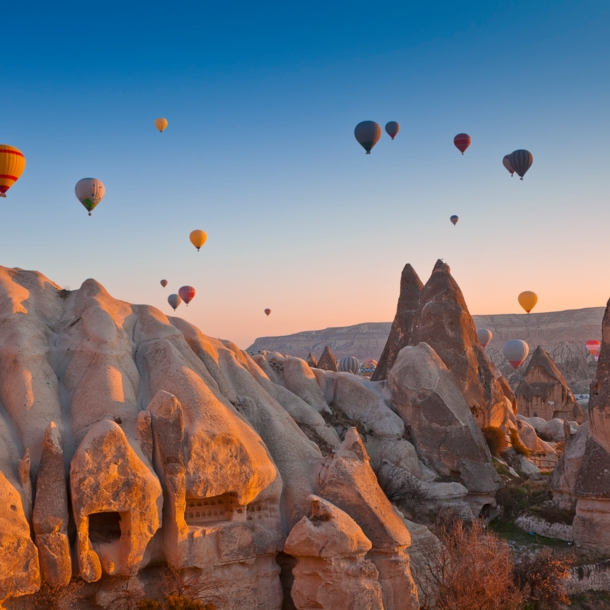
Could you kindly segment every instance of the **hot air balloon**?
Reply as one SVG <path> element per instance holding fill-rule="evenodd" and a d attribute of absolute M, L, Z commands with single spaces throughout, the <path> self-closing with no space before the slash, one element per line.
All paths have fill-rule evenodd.
<path fill-rule="evenodd" d="M 398 122 L 394 121 L 390 121 L 385 125 L 385 129 L 388 134 L 391 138 L 393 140 L 400 130 L 400 126 Z"/>
<path fill-rule="evenodd" d="M 601 346 L 601 342 L 597 340 L 590 340 L 586 342 L 586 347 L 590 354 L 594 357 L 595 361 L 598 361 L 600 353 Z"/>
<path fill-rule="evenodd" d="M 271 311 L 272 310 L 268 308 L 264 310 L 264 313 L 268 316 L 270 315 Z"/>
<path fill-rule="evenodd" d="M 26 159 L 22 152 L 13 146 L 0 144 L 0 197 L 6 197 L 6 193 L 20 177 L 24 170 L 26 165 Z"/>
<path fill-rule="evenodd" d="M 503 353 L 506 358 L 515 369 L 519 368 L 529 354 L 529 347 L 527 343 L 521 340 L 508 340 L 503 347 Z"/>
<path fill-rule="evenodd" d="M 512 178 L 513 176 L 515 171 L 512 166 L 510 162 L 510 155 L 505 155 L 502 162 L 505 168 L 510 172 L 511 176 Z"/>
<path fill-rule="evenodd" d="M 522 308 L 529 314 L 536 304 L 538 300 L 538 296 L 534 292 L 530 291 L 525 291 L 520 293 L 518 297 L 518 301 Z"/>
<path fill-rule="evenodd" d="M 157 118 L 154 123 L 159 132 L 163 132 L 167 127 L 168 125 L 168 121 L 164 118 Z"/>
<path fill-rule="evenodd" d="M 75 189 L 75 193 L 77 198 L 88 211 L 90 217 L 93 209 L 100 203 L 104 196 L 105 192 L 104 184 L 100 180 L 93 178 L 84 178 L 77 182 Z"/>
<path fill-rule="evenodd" d="M 456 135 L 454 139 L 454 144 L 463 155 L 470 145 L 472 141 L 470 135 L 463 133 L 459 133 L 461 134 Z"/>
<path fill-rule="evenodd" d="M 533 163 L 533 156 L 528 150 L 520 149 L 511 153 L 509 158 L 510 164 L 514 171 L 519 175 L 521 180 Z"/>
<path fill-rule="evenodd" d="M 373 121 L 364 121 L 355 126 L 354 134 L 356 139 L 366 151 L 368 155 L 372 149 L 379 140 L 382 134 L 382 131 L 380 125 Z"/>
<path fill-rule="evenodd" d="M 179 295 L 184 302 L 188 305 L 192 301 L 195 296 L 196 292 L 194 288 L 190 286 L 184 286 L 179 289 Z"/>
<path fill-rule="evenodd" d="M 164 288 L 168 285 L 168 281 L 164 279 L 163 278 L 160 282 L 160 283 Z"/>
<path fill-rule="evenodd" d="M 360 374 L 368 378 L 370 378 L 375 371 L 378 364 L 377 360 L 371 359 L 366 361 L 361 365 L 360 370 Z"/>
<path fill-rule="evenodd" d="M 347 372 L 351 373 L 355 375 L 359 373 L 360 367 L 360 363 L 356 357 L 350 356 L 346 356 L 341 359 L 339 363 L 338 370 L 340 372 Z"/>
<path fill-rule="evenodd" d="M 450 218 L 450 220 L 453 224 L 455 226 L 459 220 L 459 217 L 456 215 L 452 215 Z"/>
<path fill-rule="evenodd" d="M 170 305 L 174 310 L 174 312 L 177 308 L 182 302 L 182 301 L 181 297 L 177 294 L 170 294 L 167 300 Z"/>
<path fill-rule="evenodd" d="M 488 345 L 492 338 L 493 334 L 489 329 L 483 328 L 477 330 L 477 336 L 480 344 L 484 349 Z"/>
<path fill-rule="evenodd" d="M 189 238 L 191 242 L 197 249 L 198 252 L 203 245 L 204 245 L 207 239 L 207 235 L 204 231 L 200 230 L 193 230 L 190 234 Z"/>

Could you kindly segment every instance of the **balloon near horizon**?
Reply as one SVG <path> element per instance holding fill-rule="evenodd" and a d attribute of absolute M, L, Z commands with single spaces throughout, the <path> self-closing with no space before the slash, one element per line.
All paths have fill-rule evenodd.
<path fill-rule="evenodd" d="M 518 295 L 518 301 L 522 308 L 529 314 L 538 302 L 538 298 L 537 294 L 532 291 L 524 291 Z"/>
<path fill-rule="evenodd" d="M 597 363 L 600 355 L 601 347 L 601 342 L 598 340 L 588 340 L 586 343 L 586 347 L 589 352 L 594 358 Z"/>
<path fill-rule="evenodd" d="M 477 330 L 477 336 L 480 344 L 484 349 L 488 345 L 491 340 L 493 336 L 492 332 L 489 329 L 483 328 Z"/>
<path fill-rule="evenodd" d="M 529 346 L 525 341 L 519 340 L 508 340 L 503 347 L 503 353 L 506 358 L 515 369 L 519 368 L 523 364 L 529 353 Z"/>

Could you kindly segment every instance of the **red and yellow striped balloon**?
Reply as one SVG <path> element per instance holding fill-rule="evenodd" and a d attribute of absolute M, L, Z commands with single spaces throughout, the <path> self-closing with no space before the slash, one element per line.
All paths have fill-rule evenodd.
<path fill-rule="evenodd" d="M 26 165 L 26 159 L 22 152 L 13 146 L 0 144 L 0 196 L 5 197 L 8 190 L 20 177 L 24 170 Z"/>

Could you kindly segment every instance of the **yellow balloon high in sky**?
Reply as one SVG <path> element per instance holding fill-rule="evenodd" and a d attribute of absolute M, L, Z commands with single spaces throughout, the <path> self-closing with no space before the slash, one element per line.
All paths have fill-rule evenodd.
<path fill-rule="evenodd" d="M 525 291 L 519 294 L 518 299 L 519 303 L 524 310 L 528 313 L 534 308 L 538 301 L 538 297 L 535 292 L 529 291 Z"/>
<path fill-rule="evenodd" d="M 25 169 L 26 161 L 23 153 L 13 146 L 0 144 L 0 197 L 6 197 L 6 193 L 11 186 L 17 181 Z"/>
<path fill-rule="evenodd" d="M 195 230 L 190 233 L 190 242 L 197 248 L 198 252 L 205 243 L 207 239 L 207 235 L 204 231 L 200 230 Z"/>
<path fill-rule="evenodd" d="M 155 120 L 155 125 L 159 132 L 163 132 L 167 127 L 168 125 L 168 121 L 164 118 L 159 118 Z"/>

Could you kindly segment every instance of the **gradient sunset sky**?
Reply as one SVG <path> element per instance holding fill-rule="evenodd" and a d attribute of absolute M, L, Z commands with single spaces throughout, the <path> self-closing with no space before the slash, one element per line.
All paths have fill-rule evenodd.
<path fill-rule="evenodd" d="M 0 142 L 19 147 L 28 158 L 25 173 L 0 204 L 0 264 L 38 270 L 59 284 L 73 289 L 92 276 L 119 299 L 155 305 L 170 315 L 166 297 L 185 283 L 198 289 L 195 301 L 177 312 L 209 334 L 232 340 L 245 349 L 255 337 L 393 319 L 402 267 L 410 261 L 425 282 L 438 257 L 448 262 L 473 314 L 518 312 L 517 294 L 524 290 L 536 290 L 540 298 L 536 312 L 604 305 L 610 294 L 610 2 L 553 0 L 396 2 L 311 2 L 15 2 L 3 8 Z M 402 130 L 394 142 L 385 134 L 369 156 L 354 140 L 353 127 L 362 120 L 399 121 Z M 74 184 L 82 177 L 98 177 L 106 185 L 106 197 L 90 218 L 74 196 Z M 535 162 L 523 181 L 511 177 L 501 164 L 503 156 L 520 147 L 532 151 Z M 208 232 L 208 242 L 199 254 L 189 243 L 188 233 L 197 227 Z M 463 157 L 451 143 L 458 132 L 469 132 L 474 142 Z M 160 135 L 152 121 L 162 115 L 170 126 Z M 454 213 L 461 219 L 455 228 L 448 219 Z M 163 277 L 171 282 L 166 290 L 158 284 Z"/>

